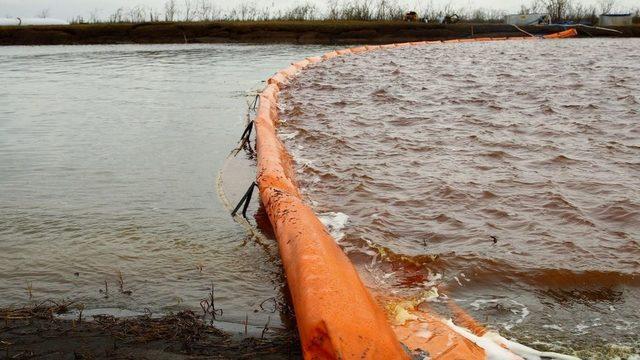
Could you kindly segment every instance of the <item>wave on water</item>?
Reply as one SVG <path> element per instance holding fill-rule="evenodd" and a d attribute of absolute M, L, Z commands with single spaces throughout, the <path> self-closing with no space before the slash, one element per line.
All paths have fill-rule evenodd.
<path fill-rule="evenodd" d="M 318 217 L 325 226 L 331 235 L 335 240 L 339 242 L 345 237 L 345 233 L 343 231 L 346 226 L 348 222 L 349 218 L 346 214 L 337 212 L 318 213 Z"/>
<path fill-rule="evenodd" d="M 640 326 L 640 246 L 640 188 L 638 184 L 639 132 L 636 118 L 638 97 L 629 88 L 640 82 L 640 63 L 630 66 L 619 50 L 640 56 L 637 40 L 589 42 L 569 41 L 544 43 L 556 56 L 551 63 L 543 56 L 522 57 L 523 53 L 539 52 L 538 43 L 486 43 L 482 47 L 442 46 L 397 49 L 351 57 L 346 61 L 321 63 L 304 72 L 283 92 L 283 132 L 293 135 L 284 140 L 298 164 L 298 181 L 316 209 L 332 209 L 320 217 L 366 278 L 390 293 L 412 296 L 435 286 L 441 295 L 475 301 L 503 296 L 499 306 L 506 306 L 513 319 L 490 307 L 471 308 L 478 318 L 518 333 L 521 338 L 545 338 L 556 324 L 544 316 L 549 312 L 562 317 L 562 327 L 571 329 L 598 317 L 606 324 L 587 334 L 561 340 L 583 348 L 607 341 L 627 345 L 633 342 L 624 331 L 615 329 L 619 317 Z M 331 89 L 306 84 L 335 84 Z M 446 60 L 470 57 L 472 62 Z M 625 86 L 607 86 L 597 79 Z M 515 68 L 510 61 L 516 57 L 521 65 Z M 607 306 L 616 306 L 614 315 Z"/>

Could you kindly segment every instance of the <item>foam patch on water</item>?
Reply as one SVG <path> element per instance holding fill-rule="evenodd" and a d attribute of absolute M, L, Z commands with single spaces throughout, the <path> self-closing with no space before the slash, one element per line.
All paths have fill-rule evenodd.
<path fill-rule="evenodd" d="M 90 319 L 94 317 L 94 316 L 105 315 L 113 316 L 117 318 L 124 318 L 135 317 L 144 315 L 146 314 L 142 312 L 132 311 L 127 309 L 113 308 L 98 308 L 96 309 L 86 309 L 82 311 L 82 315 L 84 319 Z M 79 318 L 80 311 L 75 309 L 65 313 L 56 315 L 56 318 L 64 320 L 73 320 Z"/>
<path fill-rule="evenodd" d="M 542 328 L 549 329 L 559 331 L 564 331 L 564 330 L 560 325 L 554 324 L 546 324 L 541 326 L 544 327 Z"/>
<path fill-rule="evenodd" d="M 452 329 L 459 334 L 463 336 L 485 350 L 487 360 L 581 360 L 573 356 L 560 354 L 556 353 L 539 351 L 503 337 L 497 332 L 490 331 L 482 336 L 477 336 L 467 329 L 454 324 L 452 320 L 444 322 Z"/>
<path fill-rule="evenodd" d="M 346 214 L 339 212 L 328 212 L 319 214 L 318 217 L 325 226 L 333 238 L 338 242 L 344 238 L 345 234 L 343 230 L 346 226 L 349 218 Z"/>
<path fill-rule="evenodd" d="M 503 304 L 506 300 L 507 304 L 503 305 L 506 308 L 513 314 L 514 314 L 515 318 L 501 325 L 507 330 L 511 330 L 517 325 L 523 323 L 526 318 L 530 315 L 530 311 L 525 305 L 514 300 L 508 299 L 477 299 L 469 304 L 476 310 L 480 310 L 485 308 L 488 306 L 494 306 Z M 513 308 L 514 304 L 517 308 Z"/>
<path fill-rule="evenodd" d="M 298 131 L 294 131 L 289 133 L 286 133 L 281 131 L 279 132 L 278 133 L 278 137 L 279 136 L 281 140 L 285 141 L 293 139 L 298 136 L 299 132 Z"/>
<path fill-rule="evenodd" d="M 519 318 L 515 320 L 515 324 L 511 324 L 510 327 L 504 326 L 508 330 L 514 326 L 518 324 L 521 324 L 524 320 L 530 313 L 529 309 L 523 304 L 520 303 L 514 300 L 511 300 L 511 302 L 520 307 L 520 311 L 514 309 L 510 310 L 515 314 L 519 316 Z"/>
<path fill-rule="evenodd" d="M 443 278 L 443 274 L 441 273 L 433 273 L 429 268 L 428 271 L 427 280 L 423 283 L 423 287 L 426 288 L 431 288 L 436 286 L 440 284 Z"/>

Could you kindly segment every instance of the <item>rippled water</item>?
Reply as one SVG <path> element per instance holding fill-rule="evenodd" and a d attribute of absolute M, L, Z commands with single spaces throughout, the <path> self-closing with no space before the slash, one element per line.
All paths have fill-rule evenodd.
<path fill-rule="evenodd" d="M 529 344 L 588 354 L 616 354 L 610 343 L 638 348 L 640 328 L 640 61 L 640 40 L 579 39 L 558 41 L 445 44 L 393 49 L 335 59 L 306 70 L 283 95 L 284 119 L 280 132 L 297 163 L 300 182 L 317 211 L 329 222 L 348 216 L 341 242 L 371 286 L 410 297 L 437 284 L 440 290 L 485 323 Z"/>
<path fill-rule="evenodd" d="M 271 327 L 279 323 L 271 301 L 261 302 L 280 295 L 280 266 L 268 260 L 263 249 L 246 240 L 245 230 L 233 222 L 218 200 L 215 186 L 216 173 L 242 132 L 246 103 L 245 94 L 273 72 L 306 55 L 320 52 L 321 48 L 306 46 L 172 45 L 152 46 L 124 46 L 42 47 L 0 47 L 0 235 L 0 306 L 20 305 L 29 301 L 28 287 L 32 287 L 32 300 L 68 298 L 85 303 L 87 308 L 122 308 L 138 311 L 148 308 L 156 313 L 188 308 L 199 309 L 199 300 L 206 297 L 212 282 L 215 287 L 216 307 L 224 310 L 222 321 L 243 322 L 248 312 L 249 323 L 261 326 L 270 318 Z M 119 272 L 124 280 L 123 290 L 133 292 L 129 295 L 119 292 Z M 109 298 L 104 297 L 105 280 L 109 287 Z"/>

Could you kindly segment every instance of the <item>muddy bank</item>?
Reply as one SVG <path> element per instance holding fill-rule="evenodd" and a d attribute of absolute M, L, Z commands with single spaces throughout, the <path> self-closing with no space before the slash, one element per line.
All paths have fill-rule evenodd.
<path fill-rule="evenodd" d="M 0 359 L 54 358 L 59 359 L 131 359 L 179 359 L 188 358 L 241 359 L 245 358 L 278 359 L 291 359 L 300 358 L 299 342 L 294 333 L 276 330 L 266 327 L 258 334 L 224 331 L 212 325 L 194 312 L 187 310 L 174 314 L 157 317 L 152 314 L 134 317 L 117 318 L 109 315 L 82 316 L 80 312 L 61 320 L 59 316 L 70 312 L 74 306 L 70 304 L 50 302 L 18 309 L 0 309 Z"/>
<path fill-rule="evenodd" d="M 422 40 L 436 40 L 456 38 L 494 36 L 523 36 L 524 34 L 511 26 L 502 24 L 458 24 L 448 25 L 417 23 L 389 22 L 324 21 L 286 22 L 217 22 L 171 23 L 109 24 L 85 24 L 62 26 L 0 27 L 0 45 L 52 45 L 137 43 L 144 44 L 173 43 L 231 43 L 235 42 L 256 43 L 331 44 L 350 44 L 365 43 L 376 44 Z M 616 36 L 635 37 L 640 36 L 640 26 L 621 27 L 622 35 L 592 29 L 580 31 L 581 36 Z M 550 27 L 542 28 L 530 26 L 522 29 L 533 34 L 543 34 L 561 31 L 563 27 Z"/>

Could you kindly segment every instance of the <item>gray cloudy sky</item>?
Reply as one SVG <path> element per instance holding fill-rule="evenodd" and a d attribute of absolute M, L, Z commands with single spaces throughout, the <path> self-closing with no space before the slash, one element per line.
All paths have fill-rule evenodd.
<path fill-rule="evenodd" d="M 48 9 L 51 17 L 63 19 L 70 19 L 78 15 L 89 18 L 91 12 L 95 12 L 103 19 L 120 7 L 129 8 L 139 5 L 150 7 L 162 12 L 163 6 L 166 0 L 39 0 L 0 0 L 0 18 L 5 16 L 12 17 L 34 17 L 44 9 Z M 402 0 L 398 1 L 408 8 L 422 9 L 431 3 L 437 8 L 449 4 L 459 7 L 502 9 L 508 11 L 515 11 L 523 4 L 529 3 L 530 0 Z M 269 0 L 265 1 L 237 0 L 212 0 L 216 5 L 223 8 L 231 8 L 243 2 L 255 3 L 261 6 L 268 6 L 286 8 L 296 4 L 307 2 L 313 3 L 322 8 L 327 2 L 323 0 Z M 626 10 L 640 7 L 640 0 L 616 0 L 617 7 Z M 586 5 L 597 4 L 600 0 L 574 0 Z M 177 0 L 181 5 L 184 0 Z"/>

